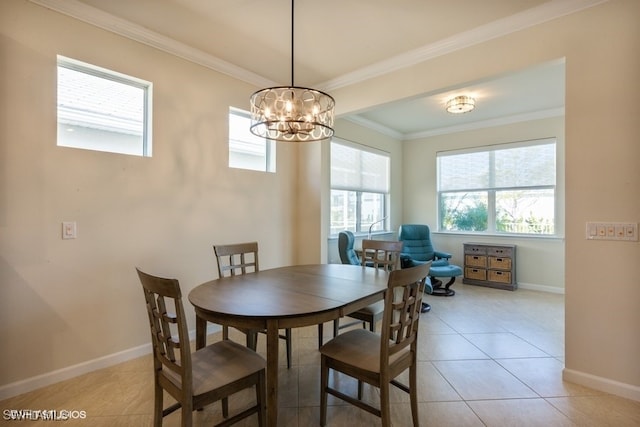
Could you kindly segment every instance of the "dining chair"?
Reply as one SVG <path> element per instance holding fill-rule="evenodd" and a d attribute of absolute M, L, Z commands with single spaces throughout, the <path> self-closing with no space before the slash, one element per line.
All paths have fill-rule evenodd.
<path fill-rule="evenodd" d="M 399 241 L 375 240 L 363 239 L 362 244 L 361 266 L 377 268 L 387 271 L 392 271 L 400 268 L 400 256 L 403 246 L 403 242 Z M 374 333 L 377 322 L 382 318 L 384 310 L 384 301 L 379 301 L 357 311 L 348 314 L 348 317 L 358 319 L 358 322 L 351 322 L 346 324 L 340 325 L 340 319 L 334 320 L 334 337 L 337 335 L 339 330 L 353 325 L 362 322 L 364 328 L 368 322 L 370 331 Z"/>
<path fill-rule="evenodd" d="M 181 423 L 182 427 L 191 426 L 193 410 L 201 408 L 219 400 L 225 400 L 232 394 L 245 389 L 255 387 L 256 404 L 229 418 L 226 404 L 223 408 L 224 421 L 217 426 L 227 426 L 257 413 L 259 426 L 266 424 L 266 387 L 265 383 L 266 363 L 265 359 L 252 350 L 229 340 L 221 341 L 209 345 L 192 353 L 190 345 L 185 313 L 183 307 L 180 286 L 178 280 L 153 276 L 136 269 L 144 292 L 151 333 L 153 352 L 154 380 L 154 427 L 160 427 L 165 416 L 181 408 Z M 163 395 L 165 391 L 178 402 L 164 409 Z"/>
<path fill-rule="evenodd" d="M 247 243 L 241 243 L 222 245 L 214 245 L 213 247 L 217 262 L 219 278 L 245 274 L 259 271 L 258 242 L 249 242 Z M 291 328 L 284 329 L 284 334 L 278 336 L 286 342 L 287 368 L 291 368 L 292 346 Z M 257 333 L 266 333 L 266 330 L 259 330 L 239 329 L 241 332 L 245 333 L 248 347 L 255 350 L 257 346 Z M 229 340 L 228 327 L 223 325 L 223 340 Z"/>
<path fill-rule="evenodd" d="M 421 303 L 427 277 L 429 273 L 429 265 L 425 264 L 411 268 L 394 270 L 390 273 L 384 301 L 384 310 L 381 333 L 377 333 L 364 329 L 354 329 L 339 335 L 321 347 L 321 382 L 320 425 L 325 427 L 327 419 L 327 398 L 330 394 L 371 413 L 381 418 L 383 427 L 390 427 L 390 384 L 409 394 L 413 425 L 419 427 L 417 397 L 417 361 L 416 356 Z M 336 380 L 333 385 L 329 385 L 329 369 L 340 372 L 358 380 L 358 392 L 357 398 L 340 391 L 335 387 L 345 382 Z M 379 408 L 362 401 L 363 381 L 380 389 L 380 404 Z M 395 379 L 409 368 L 409 387 Z"/>

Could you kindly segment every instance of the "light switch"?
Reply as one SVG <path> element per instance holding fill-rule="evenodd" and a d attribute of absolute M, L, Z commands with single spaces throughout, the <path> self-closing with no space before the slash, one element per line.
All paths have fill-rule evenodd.
<path fill-rule="evenodd" d="M 73 239 L 77 238 L 77 228 L 75 220 L 74 222 L 63 222 L 62 225 L 62 239 Z"/>
<path fill-rule="evenodd" d="M 607 240 L 630 241 L 638 241 L 638 223 L 610 222 L 586 222 L 586 238 L 590 240 Z"/>

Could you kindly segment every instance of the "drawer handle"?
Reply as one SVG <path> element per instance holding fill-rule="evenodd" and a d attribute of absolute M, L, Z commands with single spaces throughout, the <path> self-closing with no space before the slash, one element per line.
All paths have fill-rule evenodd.
<path fill-rule="evenodd" d="M 496 261 L 501 262 L 503 262 L 503 258 L 496 258 Z"/>
<path fill-rule="evenodd" d="M 478 260 L 480 258 L 478 256 L 474 256 L 473 258 L 474 260 Z"/>

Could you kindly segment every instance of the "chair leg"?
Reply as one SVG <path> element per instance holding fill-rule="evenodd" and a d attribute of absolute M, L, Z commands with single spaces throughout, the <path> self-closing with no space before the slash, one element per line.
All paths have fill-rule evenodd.
<path fill-rule="evenodd" d="M 334 338 L 338 335 L 340 326 L 339 325 L 339 319 L 335 319 L 333 323 L 333 338 Z"/>
<path fill-rule="evenodd" d="M 387 381 L 383 381 L 380 385 L 380 406 L 382 425 L 384 427 L 391 427 L 390 409 L 389 396 L 390 390 L 390 383 Z"/>
<path fill-rule="evenodd" d="M 223 397 L 221 402 L 223 418 L 228 418 L 229 414 L 229 408 L 228 399 L 227 397 Z"/>
<path fill-rule="evenodd" d="M 291 329 L 289 328 L 285 330 L 285 335 L 287 359 L 287 368 L 289 369 L 291 368 L 292 348 L 292 336 Z"/>
<path fill-rule="evenodd" d="M 266 380 L 265 371 L 263 370 L 259 372 L 258 381 L 256 385 L 256 399 L 258 407 L 258 423 L 259 427 L 266 427 Z"/>
<path fill-rule="evenodd" d="M 257 336 L 258 334 L 254 331 L 248 331 L 246 334 L 246 346 L 252 350 L 256 351 L 257 345 Z"/>
<path fill-rule="evenodd" d="M 181 426 L 184 427 L 192 427 L 193 423 L 193 409 L 192 402 L 182 402 L 181 419 Z"/>
<path fill-rule="evenodd" d="M 323 324 L 321 323 L 319 324 L 318 325 L 318 348 L 319 350 L 321 346 L 322 348 L 323 342 Z"/>
<path fill-rule="evenodd" d="M 362 380 L 358 380 L 358 385 L 357 396 L 358 400 L 362 400 L 363 394 L 363 382 Z"/>
<path fill-rule="evenodd" d="M 412 416 L 413 426 L 415 427 L 419 427 L 418 405 L 417 398 L 417 368 L 415 359 L 413 363 L 410 367 L 409 372 L 410 388 L 409 392 L 410 396 L 410 402 Z"/>
<path fill-rule="evenodd" d="M 157 382 L 157 378 L 155 383 L 154 398 L 154 427 L 161 427 L 163 418 L 163 390 Z"/>
<path fill-rule="evenodd" d="M 320 419 L 320 426 L 326 426 L 327 406 L 327 399 L 328 377 L 328 368 L 326 364 L 326 360 L 324 354 L 321 357 L 321 383 Z"/>
<path fill-rule="evenodd" d="M 228 326 L 223 326 L 222 328 L 223 336 L 223 340 L 227 340 L 229 339 L 229 335 Z"/>

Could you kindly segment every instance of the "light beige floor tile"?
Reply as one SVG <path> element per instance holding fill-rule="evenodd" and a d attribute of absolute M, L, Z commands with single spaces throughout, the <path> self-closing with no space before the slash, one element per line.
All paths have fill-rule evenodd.
<path fill-rule="evenodd" d="M 550 355 L 556 357 L 564 357 L 565 350 L 564 343 L 564 332 L 560 331 L 560 332 L 545 331 L 541 332 L 521 331 L 511 332 L 520 338 Z"/>
<path fill-rule="evenodd" d="M 533 346 L 520 338 L 510 333 L 487 333 L 483 334 L 463 334 L 464 337 L 485 353 L 492 358 L 510 358 L 533 357 L 549 357 L 550 355 Z"/>
<path fill-rule="evenodd" d="M 423 403 L 419 404 L 420 427 L 446 427 L 450 426 L 461 427 L 484 427 L 483 423 L 464 401 L 458 402 L 437 402 Z"/>
<path fill-rule="evenodd" d="M 418 396 L 421 427 L 537 425 L 564 426 L 569 419 L 577 426 L 640 427 L 640 402 L 620 398 L 562 381 L 562 367 L 564 363 L 564 299 L 562 295 L 523 290 L 512 292 L 455 283 L 456 295 L 448 298 L 426 297 L 433 310 L 421 317 L 418 356 Z M 87 419 L 71 421 L 24 421 L 6 424 L 21 426 L 146 427 L 152 424 L 153 396 L 152 357 L 148 355 L 1 401 L 0 409 L 73 409 L 87 411 Z M 320 376 L 317 325 L 293 330 L 293 348 L 292 369 L 286 369 L 285 343 L 281 339 L 279 351 L 279 426 L 306 427 L 319 424 Z M 328 426 L 367 427 L 381 423 L 376 417 L 329 395 Z M 390 397 L 393 425 L 402 427 L 412 425 L 408 394 L 393 388 Z M 194 413 L 195 426 L 211 425 L 222 420 L 221 407 L 219 402 Z M 350 395 L 356 396 L 357 381 L 340 374 L 330 373 L 330 383 Z M 230 401 L 232 413 L 248 406 L 254 401 L 253 391 L 246 390 L 233 396 Z M 379 390 L 365 384 L 363 400 L 375 406 L 379 405 Z M 165 418 L 164 427 L 179 426 L 181 417 L 178 411 Z M 255 416 L 238 423 L 239 427 L 257 426 L 257 420 Z M 231 336 L 234 341 L 245 344 L 244 334 L 232 329 Z M 258 352 L 265 356 L 265 336 L 258 338 Z M 333 336 L 331 322 L 325 325 L 325 343 Z M 207 336 L 207 343 L 222 339 L 220 331 Z M 538 350 L 554 357 L 522 357 L 522 354 L 539 356 Z M 404 372 L 399 379 L 406 383 L 408 376 Z M 166 395 L 165 403 L 173 401 Z"/>
<path fill-rule="evenodd" d="M 510 399 L 506 400 L 493 400 L 473 401 L 467 402 L 472 409 L 487 427 L 504 427 L 508 426 L 527 427 L 579 427 L 567 417 L 543 399 Z"/>
<path fill-rule="evenodd" d="M 441 361 L 433 362 L 436 368 L 461 396 L 465 400 L 527 398 L 538 397 L 534 392 L 493 360 L 462 360 L 460 361 Z"/>
<path fill-rule="evenodd" d="M 426 335 L 437 334 L 453 334 L 458 333 L 444 322 L 436 315 L 429 313 L 422 314 L 420 318 L 420 339 L 424 339 Z"/>
<path fill-rule="evenodd" d="M 487 333 L 508 332 L 503 328 L 493 319 L 489 315 L 477 316 L 466 313 L 461 316 L 454 316 L 450 314 L 440 316 L 441 320 L 458 333 L 464 334 L 465 333 Z"/>
<path fill-rule="evenodd" d="M 487 359 L 490 357 L 462 336 L 458 334 L 446 334 L 444 335 L 435 335 L 421 336 L 418 341 L 418 351 L 417 358 L 421 361 L 450 360 L 477 359 Z"/>
<path fill-rule="evenodd" d="M 567 382 L 562 380 L 563 363 L 554 358 L 526 358 L 522 359 L 500 359 L 495 361 L 498 363 L 531 388 L 542 397 L 550 397 L 571 396 L 603 394 L 592 389 Z"/>
<path fill-rule="evenodd" d="M 445 378 L 434 368 L 432 363 L 426 362 L 422 363 L 418 362 L 418 402 L 432 402 L 455 401 L 461 400 L 462 398 Z"/>
<path fill-rule="evenodd" d="M 609 395 L 601 396 L 572 397 L 552 398 L 546 400 L 580 426 L 591 427 L 635 427 L 640 426 L 640 402 Z"/>

